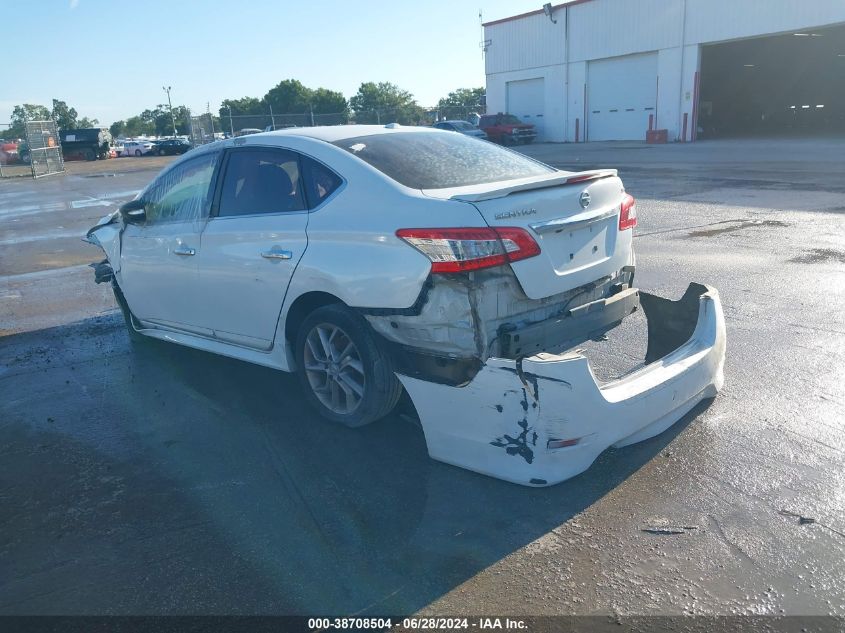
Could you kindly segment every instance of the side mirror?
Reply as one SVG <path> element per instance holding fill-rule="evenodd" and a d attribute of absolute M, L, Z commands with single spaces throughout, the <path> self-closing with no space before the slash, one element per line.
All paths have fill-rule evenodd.
<path fill-rule="evenodd" d="M 143 224 L 146 220 L 146 211 L 145 213 L 146 202 L 141 199 L 137 199 L 128 202 L 121 206 L 119 210 L 121 216 L 126 224 Z"/>

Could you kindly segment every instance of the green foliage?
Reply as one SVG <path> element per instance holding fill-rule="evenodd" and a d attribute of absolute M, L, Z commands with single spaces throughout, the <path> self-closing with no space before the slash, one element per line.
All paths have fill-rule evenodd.
<path fill-rule="evenodd" d="M 90 128 L 95 128 L 99 127 L 99 119 L 94 118 L 83 117 L 77 120 L 77 127 L 81 129 Z"/>
<path fill-rule="evenodd" d="M 483 112 L 485 107 L 484 104 L 486 89 L 482 87 L 469 89 L 467 88 L 461 88 L 449 93 L 447 97 L 441 98 L 438 102 L 438 114 L 441 118 L 450 119 L 465 119 L 472 112 Z"/>
<path fill-rule="evenodd" d="M 228 117 L 230 113 L 228 108 L 231 108 L 231 116 L 258 115 L 262 115 L 268 112 L 266 105 L 260 99 L 252 97 L 244 97 L 240 99 L 225 99 L 222 103 L 219 112 L 220 117 Z"/>
<path fill-rule="evenodd" d="M 307 88 L 300 82 L 294 79 L 288 79 L 282 81 L 276 86 L 268 91 L 262 101 L 272 108 L 274 113 L 303 113 L 308 112 L 311 94 L 311 90 Z"/>
<path fill-rule="evenodd" d="M 480 108 L 485 96 L 486 91 L 484 87 L 470 89 L 466 88 L 461 88 L 449 93 L 447 97 L 441 98 L 438 103 L 438 107 L 442 108 L 451 107 Z"/>
<path fill-rule="evenodd" d="M 366 82 L 361 84 L 356 94 L 350 100 L 350 105 L 355 114 L 355 118 L 358 123 L 384 123 L 395 122 L 406 125 L 418 124 L 425 119 L 425 111 L 417 105 L 412 94 L 389 82 Z"/>
<path fill-rule="evenodd" d="M 56 121 L 57 125 L 60 130 L 75 129 L 79 127 L 77 123 L 78 113 L 74 108 L 68 106 L 66 102 L 56 99 L 52 99 L 52 110 L 51 115 L 52 119 Z"/>
<path fill-rule="evenodd" d="M 349 107 L 347 100 L 342 93 L 324 88 L 317 88 L 311 92 L 310 104 L 312 105 L 314 114 L 347 114 Z"/>
<path fill-rule="evenodd" d="M 122 120 L 113 123 L 109 128 L 109 130 L 113 138 L 117 138 L 121 136 L 125 136 L 126 123 Z"/>
<path fill-rule="evenodd" d="M 4 136 L 11 138 L 26 138 L 25 122 L 35 120 L 46 120 L 50 119 L 50 110 L 44 106 L 33 104 L 23 104 L 14 106 L 11 118 L 11 126 L 8 131 L 4 131 Z"/>

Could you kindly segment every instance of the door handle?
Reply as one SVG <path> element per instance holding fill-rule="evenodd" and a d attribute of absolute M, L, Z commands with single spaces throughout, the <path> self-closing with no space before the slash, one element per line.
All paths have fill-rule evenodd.
<path fill-rule="evenodd" d="M 187 247 L 183 245 L 181 245 L 176 248 L 173 251 L 174 254 L 182 256 L 192 256 L 196 253 L 195 249 Z"/>
<path fill-rule="evenodd" d="M 269 259 L 276 259 L 287 260 L 292 258 L 292 252 L 287 250 L 278 250 L 274 248 L 268 251 L 263 251 L 259 254 L 264 258 Z"/>

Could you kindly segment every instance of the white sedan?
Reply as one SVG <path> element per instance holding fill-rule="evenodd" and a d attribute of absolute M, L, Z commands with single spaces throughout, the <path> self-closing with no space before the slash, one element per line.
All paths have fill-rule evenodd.
<path fill-rule="evenodd" d="M 547 486 L 582 472 L 606 447 L 642 440 L 664 430 L 702 399 L 714 396 L 722 382 L 724 327 L 717 292 L 694 283 L 680 302 L 663 300 L 635 289 L 632 238 L 637 208 L 614 170 L 565 173 L 506 149 L 457 133 L 392 125 L 301 128 L 251 135 L 199 147 L 170 165 L 131 202 L 90 230 L 87 237 L 108 256 L 95 267 L 96 281 L 111 283 L 133 339 L 158 338 L 298 374 L 306 397 L 324 417 L 347 426 L 361 426 L 388 415 L 405 389 L 417 407 L 432 457 L 518 483 Z M 649 318 L 649 365 L 609 385 L 597 385 L 584 356 L 568 350 L 613 328 L 642 305 Z"/>
<path fill-rule="evenodd" d="M 134 156 L 139 157 L 150 153 L 155 147 L 153 143 L 149 141 L 126 141 L 123 145 L 123 150 L 121 155 L 126 156 Z"/>

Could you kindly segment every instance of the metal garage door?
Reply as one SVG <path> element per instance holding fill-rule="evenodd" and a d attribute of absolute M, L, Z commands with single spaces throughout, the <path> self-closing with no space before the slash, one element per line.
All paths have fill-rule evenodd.
<path fill-rule="evenodd" d="M 587 100 L 587 141 L 612 140 L 644 140 L 648 126 L 649 114 L 656 114 L 657 86 L 657 53 L 649 53 L 589 62 Z"/>
<path fill-rule="evenodd" d="M 525 122 L 535 125 L 539 140 L 543 138 L 544 104 L 545 97 L 544 90 L 544 78 L 538 78 L 507 82 L 507 112 L 516 116 Z"/>

